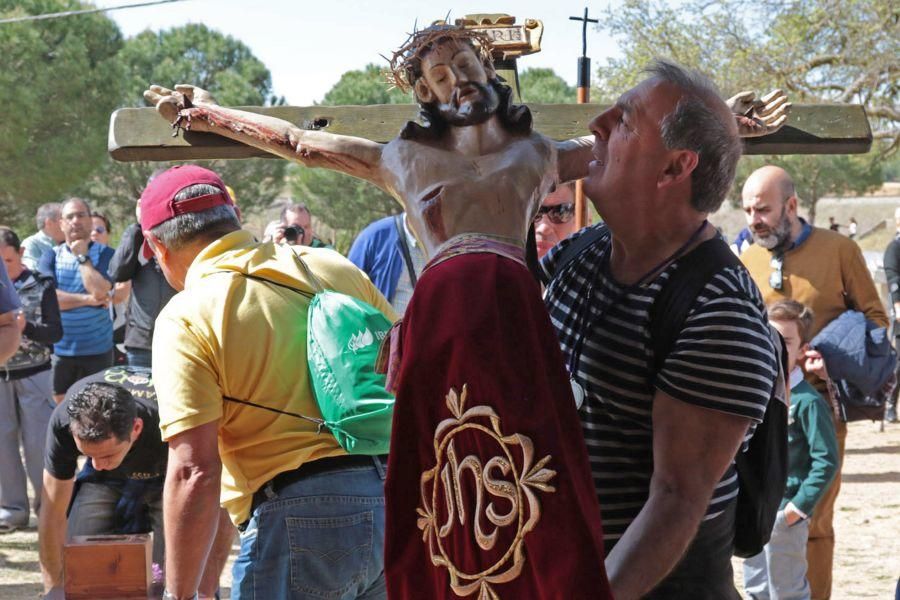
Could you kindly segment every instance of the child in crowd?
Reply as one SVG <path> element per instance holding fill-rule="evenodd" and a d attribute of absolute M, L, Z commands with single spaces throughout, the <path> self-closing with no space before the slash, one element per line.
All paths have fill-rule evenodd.
<path fill-rule="evenodd" d="M 788 417 L 788 446 L 789 464 L 786 490 L 770 540 L 761 553 L 744 561 L 745 592 L 754 600 L 797 600 L 810 598 L 810 588 L 806 578 L 807 565 L 806 552 L 808 533 L 808 520 L 815 506 L 836 474 L 839 460 L 831 407 L 805 379 L 801 365 L 809 338 L 809 331 L 813 318 L 811 310 L 796 301 L 786 300 L 768 305 L 768 318 L 784 338 L 792 371 L 790 377 L 791 390 Z M 823 362 L 807 361 L 805 367 L 823 378 L 827 376 Z"/>

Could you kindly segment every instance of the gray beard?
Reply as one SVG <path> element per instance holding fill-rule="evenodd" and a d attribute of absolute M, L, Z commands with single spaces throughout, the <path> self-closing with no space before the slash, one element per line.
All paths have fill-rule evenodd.
<path fill-rule="evenodd" d="M 788 218 L 783 218 L 777 227 L 772 230 L 771 234 L 764 236 L 759 236 L 751 230 L 751 234 L 755 243 L 768 250 L 782 249 L 790 242 L 791 224 Z"/>

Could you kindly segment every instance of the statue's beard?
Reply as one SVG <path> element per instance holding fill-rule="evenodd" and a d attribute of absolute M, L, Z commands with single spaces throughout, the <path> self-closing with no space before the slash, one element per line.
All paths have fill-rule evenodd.
<path fill-rule="evenodd" d="M 500 100 L 494 86 L 473 82 L 469 82 L 460 87 L 455 89 L 449 103 L 436 103 L 435 107 L 439 115 L 449 124 L 455 126 L 466 126 L 477 125 L 485 122 L 495 114 L 499 106 Z M 462 105 L 458 102 L 461 93 L 466 93 L 470 95 Z M 475 93 L 471 94 L 474 88 Z"/>

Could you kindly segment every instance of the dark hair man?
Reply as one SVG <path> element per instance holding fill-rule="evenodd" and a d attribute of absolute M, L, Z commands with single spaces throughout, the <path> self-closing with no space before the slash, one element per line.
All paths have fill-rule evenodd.
<path fill-rule="evenodd" d="M 575 383 L 586 392 L 581 417 L 597 493 L 602 506 L 609 578 L 617 599 L 738 599 L 731 566 L 737 481 L 733 460 L 751 424 L 761 422 L 777 372 L 776 356 L 762 300 L 745 271 L 728 267 L 715 274 L 698 296 L 666 360 L 656 373 L 649 330 L 650 308 L 683 257 L 718 233 L 705 219 L 720 206 L 731 185 L 742 148 L 732 116 L 709 79 L 669 62 L 655 61 L 648 69 L 648 77 L 590 123 L 595 139 L 584 190 L 606 222 L 583 230 L 547 254 L 542 264 L 548 280 L 545 300 Z M 566 247 L 585 234 L 598 239 L 566 264 L 556 264 Z"/>
<path fill-rule="evenodd" d="M 53 389 L 55 402 L 60 402 L 70 385 L 79 379 L 113 364 L 113 341 L 112 320 L 108 309 L 112 284 L 107 273 L 109 262 L 113 254 L 113 249 L 90 240 L 92 224 L 90 207 L 84 199 L 72 198 L 62 204 L 62 228 L 66 241 L 41 256 L 39 273 L 54 279 L 59 305 L 62 312 L 63 338 L 54 345 L 53 368 Z"/>
<path fill-rule="evenodd" d="M 30 512 L 27 494 L 27 480 L 31 482 L 34 492 L 34 507 L 37 514 L 40 504 L 44 440 L 48 422 L 54 406 L 51 382 L 51 365 L 52 345 L 62 337 L 60 313 L 53 281 L 28 269 L 22 259 L 24 251 L 17 235 L 10 229 L 0 226 L 0 258 L 21 302 L 24 324 L 20 344 L 16 353 L 0 366 L 0 531 L 6 532 L 27 526 Z M 24 470 L 20 451 L 20 439 L 24 455 Z"/>
<path fill-rule="evenodd" d="M 353 295 L 393 316 L 387 303 L 360 271 L 333 250 L 256 243 L 251 234 L 242 230 L 221 179 L 214 172 L 188 164 L 168 170 L 151 181 L 141 196 L 141 229 L 168 282 L 181 293 L 158 315 L 153 341 L 155 384 L 159 398 L 161 430 L 170 447 L 164 498 L 167 547 L 167 598 L 191 598 L 198 588 L 202 564 L 216 533 L 219 501 L 243 531 L 240 553 L 235 563 L 232 598 L 287 598 L 298 584 L 312 596 L 382 594 L 384 586 L 381 543 L 384 529 L 383 465 L 377 457 L 347 455 L 332 436 L 306 421 L 229 401 L 233 399 L 309 416 L 319 415 L 307 375 L 305 322 L 315 275 L 325 287 Z M 341 556 L 338 568 L 326 556 Z"/>
<path fill-rule="evenodd" d="M 175 92 L 154 85 L 144 94 L 170 122 L 225 136 L 308 166 L 327 168 L 365 179 L 400 201 L 430 261 L 419 280 L 401 326 L 392 338 L 389 377 L 397 392 L 386 493 L 391 528 L 384 547 L 388 592 L 395 598 L 450 598 L 466 589 L 512 597 L 570 597 L 590 588 L 597 599 L 609 596 L 604 569 L 599 511 L 569 384 L 538 288 L 525 266 L 524 240 L 543 196 L 559 183 L 586 175 L 590 141 L 579 138 L 558 143 L 532 130 L 529 109 L 512 104 L 510 88 L 501 84 L 491 62 L 491 42 L 484 33 L 453 26 L 435 25 L 412 35 L 394 55 L 392 70 L 396 85 L 415 91 L 423 124 L 409 122 L 398 137 L 385 144 L 319 131 L 306 131 L 282 120 L 217 106 L 206 91 L 182 85 Z M 502 462 L 504 475 L 514 468 L 502 454 L 514 452 L 479 437 L 494 435 L 486 428 L 443 444 L 446 419 L 487 419 L 496 414 L 496 427 L 529 450 L 516 454 L 516 469 L 535 467 L 537 480 L 510 482 L 494 471 Z M 514 502 L 512 511 L 529 518 L 511 519 L 477 502 L 482 493 L 528 499 Z M 467 535 L 465 513 L 479 524 L 487 517 L 493 529 Z M 559 554 L 553 540 L 565 539 L 581 551 Z M 445 477 L 434 473 L 446 461 L 452 462 Z M 452 511 L 452 518 L 444 520 L 441 505 Z M 446 454 L 467 457 L 464 466 Z"/>
<path fill-rule="evenodd" d="M 22 240 L 22 245 L 24 249 L 23 260 L 30 270 L 37 270 L 42 256 L 48 250 L 65 241 L 65 236 L 61 228 L 61 205 L 57 203 L 46 203 L 39 207 L 36 214 L 37 229 L 36 233 Z"/>
<path fill-rule="evenodd" d="M 793 180 L 785 170 L 779 167 L 768 165 L 753 172 L 745 182 L 742 192 L 743 208 L 755 243 L 740 256 L 767 303 L 791 299 L 809 307 L 815 316 L 809 338 L 814 338 L 825 326 L 851 306 L 864 313 L 867 319 L 885 327 L 889 326 L 889 320 L 859 246 L 853 241 L 837 232 L 812 226 L 798 215 L 798 199 Z M 840 467 L 837 476 L 819 502 L 810 522 L 807 550 L 808 574 L 812 599 L 827 599 L 831 596 L 832 569 L 834 545 L 833 514 L 841 480 Z M 842 465 L 848 424 L 836 419 L 835 426 Z M 810 372 L 806 378 L 825 398 L 828 393 L 826 383 Z M 807 358 L 821 360 L 821 354 L 813 350 L 807 352 Z"/>
<path fill-rule="evenodd" d="M 76 535 L 154 532 L 154 562 L 163 563 L 162 489 L 167 457 L 167 445 L 160 439 L 158 410 L 150 370 L 127 367 L 112 367 L 75 383 L 62 403 L 54 410 L 47 433 L 44 461 L 44 482 L 39 523 L 40 560 L 45 592 L 49 597 L 59 597 L 64 583 L 62 555 L 65 538 Z M 213 597 L 218 586 L 218 578 L 230 547 L 232 530 L 223 528 L 226 535 L 217 541 L 216 550 L 208 561 L 202 588 L 205 597 Z M 88 461 L 76 478 L 78 456 L 86 456 Z"/>

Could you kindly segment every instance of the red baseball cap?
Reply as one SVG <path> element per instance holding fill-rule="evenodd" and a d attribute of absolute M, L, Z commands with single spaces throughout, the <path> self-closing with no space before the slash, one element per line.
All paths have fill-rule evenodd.
<path fill-rule="evenodd" d="M 221 205 L 234 205 L 221 178 L 213 171 L 194 165 L 179 165 L 169 169 L 152 179 L 140 197 L 140 223 L 142 231 L 147 231 L 178 215 L 206 210 Z M 195 184 L 208 184 L 218 188 L 220 192 L 175 202 L 174 198 L 182 190 Z M 144 255 L 148 258 L 153 254 L 145 242 L 144 247 Z"/>

